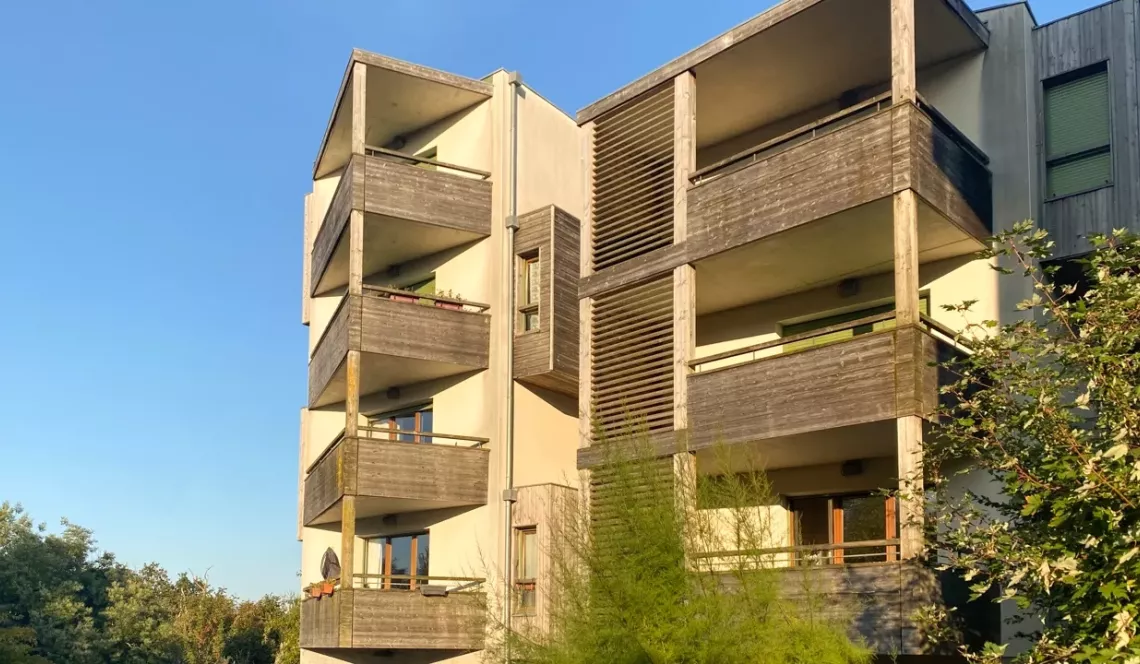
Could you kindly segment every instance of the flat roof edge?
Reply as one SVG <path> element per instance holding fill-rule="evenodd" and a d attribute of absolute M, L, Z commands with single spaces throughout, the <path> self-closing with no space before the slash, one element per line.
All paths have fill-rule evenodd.
<path fill-rule="evenodd" d="M 1035 27 L 1038 25 L 1038 22 L 1032 8 L 1028 0 L 1018 0 L 1014 2 L 1008 2 L 978 9 L 974 14 L 981 14 L 986 12 L 999 10 L 1014 7 L 1019 5 L 1023 5 L 1027 11 Z"/>
<path fill-rule="evenodd" d="M 743 41 L 818 4 L 824 0 L 783 0 L 765 11 L 669 62 L 578 111 L 575 119 L 579 125 L 585 124 L 606 112 L 644 93 Z M 963 0 L 941 0 L 956 14 L 976 36 L 983 46 L 988 46 L 989 30 Z"/>

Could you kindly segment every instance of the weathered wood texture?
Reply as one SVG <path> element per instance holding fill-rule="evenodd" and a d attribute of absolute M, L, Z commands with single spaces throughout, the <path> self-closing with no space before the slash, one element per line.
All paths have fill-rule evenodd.
<path fill-rule="evenodd" d="M 916 327 L 860 335 L 850 340 L 692 374 L 689 378 L 689 443 L 692 449 L 750 441 L 890 419 L 906 415 L 929 416 L 937 402 L 938 369 L 926 365 L 935 359 L 941 342 Z"/>
<path fill-rule="evenodd" d="M 519 216 L 519 228 L 515 240 L 515 253 L 521 257 L 538 252 L 540 267 L 539 329 L 523 332 L 520 321 L 517 326 L 514 348 L 514 377 L 522 381 L 567 394 L 576 394 L 578 381 L 578 305 L 577 286 L 579 271 L 579 221 L 554 205 Z"/>
<path fill-rule="evenodd" d="M 1112 168 L 1112 186 L 1043 203 L 1042 223 L 1056 243 L 1055 256 L 1078 254 L 1089 250 L 1088 235 L 1095 233 L 1109 233 L 1113 228 L 1126 227 L 1140 232 L 1140 81 L 1137 60 L 1140 47 L 1139 9 L 1137 0 L 1117 0 L 1040 27 L 1034 33 L 1037 74 L 1041 81 L 1087 66 L 1107 61 L 1109 74 Z M 1044 136 L 1044 108 L 1042 87 L 1037 85 L 1037 120 L 1039 136 Z M 1038 146 L 1040 175 L 1039 182 L 1044 183 L 1044 143 L 1042 138 Z"/>
<path fill-rule="evenodd" d="M 395 301 L 367 293 L 361 296 L 348 295 L 313 352 L 309 371 L 309 389 L 310 407 L 314 407 L 350 349 L 367 353 L 443 363 L 474 369 L 487 368 L 489 359 L 490 321 L 488 314 L 454 310 Z"/>
<path fill-rule="evenodd" d="M 592 364 L 591 379 L 591 405 L 595 435 L 599 433 L 608 438 L 619 435 L 633 427 L 651 432 L 673 430 L 673 281 L 671 276 L 598 297 L 593 303 L 591 343 Z"/>
<path fill-rule="evenodd" d="M 444 597 L 426 597 L 416 592 L 355 589 L 353 593 L 353 626 L 351 648 L 405 649 L 476 650 L 483 648 L 485 633 L 485 610 L 482 597 L 474 593 L 457 593 Z"/>
<path fill-rule="evenodd" d="M 491 233 L 491 182 L 438 170 L 430 170 L 399 162 L 387 157 L 353 154 L 342 176 L 316 238 L 311 259 L 311 283 L 314 295 L 318 293 L 318 287 L 345 229 L 350 211 L 355 210 L 377 215 L 459 230 L 486 236 Z"/>
<path fill-rule="evenodd" d="M 339 634 L 341 593 L 339 592 L 330 597 L 323 597 L 318 599 L 310 598 L 304 599 L 301 604 L 300 635 L 299 645 L 303 648 L 335 648 L 340 646 Z"/>
<path fill-rule="evenodd" d="M 984 240 L 992 224 L 991 181 L 989 170 L 918 107 L 906 102 L 869 115 L 812 139 L 775 146 L 757 157 L 754 162 L 691 187 L 688 194 L 688 239 L 682 244 L 660 248 L 615 265 L 598 270 L 579 281 L 579 296 L 591 297 L 671 272 L 674 268 L 891 195 L 908 188 L 966 232 Z"/>
<path fill-rule="evenodd" d="M 577 513 L 578 493 L 576 489 L 561 484 L 546 484 L 517 487 L 518 499 L 512 511 L 512 525 L 516 528 L 535 527 L 539 555 L 537 567 L 535 609 L 531 614 L 515 613 L 514 622 L 516 629 L 522 627 L 547 629 L 549 625 L 551 605 L 551 596 L 557 572 L 554 556 L 558 555 L 565 542 Z"/>
<path fill-rule="evenodd" d="M 594 128 L 592 163 L 592 268 L 596 270 L 611 266 L 673 243 L 674 167 L 674 89 L 671 81 L 621 109 L 597 118 Z"/>
<path fill-rule="evenodd" d="M 465 651 L 483 649 L 485 618 L 482 597 L 475 593 L 454 593 L 444 597 L 426 597 L 417 592 L 356 589 L 340 589 L 332 596 L 319 599 L 306 598 L 302 601 L 300 645 L 304 648 L 325 649 L 456 650 Z"/>
<path fill-rule="evenodd" d="M 338 452 L 334 450 L 323 458 L 313 469 L 303 481 L 303 524 L 309 525 L 334 505 L 344 494 L 339 472 L 339 457 Z"/>

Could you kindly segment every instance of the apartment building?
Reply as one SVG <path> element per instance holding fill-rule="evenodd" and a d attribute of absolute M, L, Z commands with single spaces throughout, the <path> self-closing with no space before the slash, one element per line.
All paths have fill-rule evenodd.
<path fill-rule="evenodd" d="M 775 527 L 772 544 L 792 568 L 811 555 L 823 591 L 861 599 L 856 628 L 880 654 L 920 655 L 925 647 L 910 616 L 923 602 L 956 601 L 954 585 L 911 561 L 922 547 L 921 504 L 880 497 L 878 489 L 921 489 L 922 448 L 943 377 L 930 362 L 969 350 L 956 337 L 968 319 L 941 306 L 977 299 L 970 318 L 1011 320 L 1029 288 L 973 256 L 992 234 L 1031 217 L 1054 233 L 1060 258 L 1087 251 L 1086 234 L 1123 226 L 1140 230 L 1139 1 L 1117 0 L 1041 26 L 1025 2 L 974 12 L 960 0 L 787 0 L 585 108 L 572 121 L 507 71 L 472 80 L 354 50 L 314 167 L 313 192 L 306 197 L 304 320 L 310 327 L 310 395 L 302 416 L 300 512 L 303 584 L 323 578 L 322 557 L 331 549 L 343 569 L 337 592 L 302 604 L 304 661 L 466 661 L 483 648 L 487 618 L 480 597 L 508 620 L 542 620 L 545 528 L 553 503 L 577 490 L 577 471 L 589 472 L 632 415 L 643 422 L 659 455 L 687 480 L 764 468 L 779 501 L 762 509 Z M 1013 637 L 999 610 L 988 605 L 969 611 L 975 634 L 1006 642 Z"/>

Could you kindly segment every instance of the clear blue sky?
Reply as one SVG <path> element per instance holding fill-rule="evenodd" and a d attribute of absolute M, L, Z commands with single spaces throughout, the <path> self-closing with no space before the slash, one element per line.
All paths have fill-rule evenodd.
<path fill-rule="evenodd" d="M 43 0 L 6 3 L 0 43 L 0 495 L 54 526 L 62 516 L 93 530 L 100 545 L 133 566 L 155 560 L 173 572 L 194 571 L 242 596 L 294 590 L 300 549 L 295 540 L 298 414 L 306 393 L 305 332 L 299 321 L 302 202 L 312 162 L 351 47 L 359 47 L 477 78 L 499 67 L 519 70 L 528 83 L 570 113 L 766 8 L 772 0 L 702 0 L 698 11 L 669 9 L 670 2 L 588 0 L 572 4 L 518 0 L 492 2 L 407 0 L 281 0 L 165 2 L 150 0 Z M 1033 4 L 1040 22 L 1092 5 L 1094 0 L 1042 0 Z"/>

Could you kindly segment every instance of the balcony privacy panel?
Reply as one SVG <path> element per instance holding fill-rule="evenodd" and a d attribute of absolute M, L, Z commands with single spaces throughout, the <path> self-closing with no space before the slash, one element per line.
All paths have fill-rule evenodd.
<path fill-rule="evenodd" d="M 671 82 L 595 120 L 593 164 L 593 269 L 599 270 L 673 244 L 674 153 L 674 90 Z"/>
<path fill-rule="evenodd" d="M 631 426 L 640 431 L 645 428 L 650 432 L 671 431 L 673 427 L 673 283 L 671 275 L 636 286 L 600 296 L 595 300 L 592 318 L 592 403 L 595 435 L 610 437 L 620 435 Z"/>

